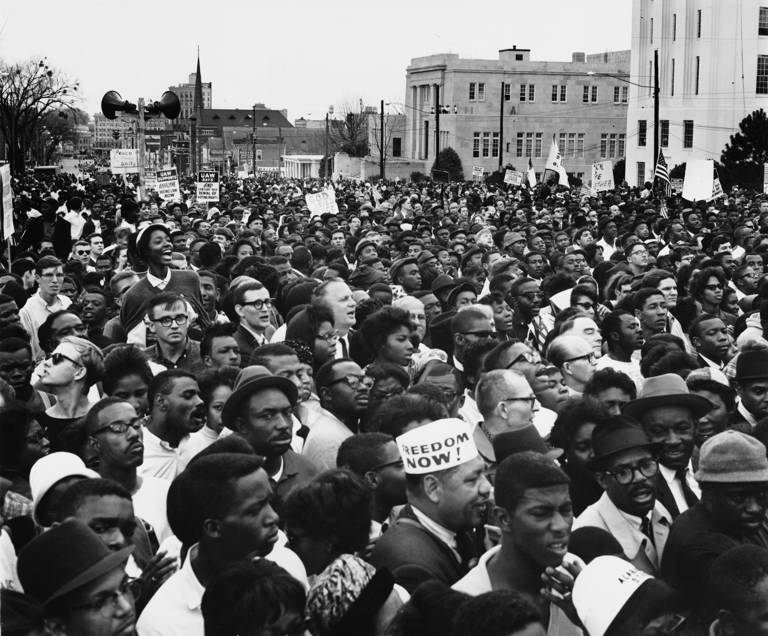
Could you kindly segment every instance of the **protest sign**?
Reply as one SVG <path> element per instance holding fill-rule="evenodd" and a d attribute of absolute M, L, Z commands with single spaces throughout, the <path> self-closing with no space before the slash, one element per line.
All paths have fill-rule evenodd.
<path fill-rule="evenodd" d="M 764 194 L 768 194 L 768 163 L 764 163 L 763 182 L 763 190 Z"/>
<path fill-rule="evenodd" d="M 613 166 L 612 161 L 608 160 L 608 161 L 597 162 L 592 164 L 592 190 L 595 192 L 599 192 L 614 189 Z"/>
<path fill-rule="evenodd" d="M 396 440 L 407 474 L 423 474 L 453 468 L 471 460 L 478 456 L 471 429 L 465 421 L 454 418 L 449 418 L 436 421 L 414 429 L 400 436 Z"/>
<path fill-rule="evenodd" d="M 671 186 L 672 190 L 678 193 L 681 193 L 683 188 L 683 179 L 671 179 Z"/>
<path fill-rule="evenodd" d="M 714 165 L 712 160 L 700 159 L 691 159 L 686 162 L 686 167 L 685 176 L 683 184 L 682 197 L 689 201 L 704 201 L 708 200 L 712 197 L 714 181 Z"/>
<path fill-rule="evenodd" d="M 149 173 L 145 175 L 144 182 L 145 188 L 148 190 L 157 190 L 157 177 L 155 173 Z"/>
<path fill-rule="evenodd" d="M 473 166 L 472 171 L 472 175 L 473 179 L 478 179 L 483 177 L 484 171 L 482 167 L 480 166 Z"/>
<path fill-rule="evenodd" d="M 13 210 L 13 196 L 11 184 L 10 164 L 0 166 L 0 188 L 2 192 L 1 200 L 2 202 L 2 225 L 3 239 L 8 240 L 14 235 Z"/>
<path fill-rule="evenodd" d="M 313 216 L 320 216 L 327 213 L 334 214 L 339 214 L 335 191 L 332 187 L 320 192 L 306 195 L 305 198 L 306 204 Z"/>
<path fill-rule="evenodd" d="M 505 172 L 504 182 L 510 185 L 519 186 L 522 184 L 523 177 L 523 173 L 518 171 L 507 169 Z"/>
<path fill-rule="evenodd" d="M 165 170 L 156 171 L 156 179 L 157 183 L 156 188 L 157 193 L 163 200 L 173 200 L 180 201 L 181 197 L 176 168 Z"/>
<path fill-rule="evenodd" d="M 118 174 L 139 173 L 139 157 L 137 149 L 112 149 L 110 152 L 110 169 L 113 174 Z"/>
<path fill-rule="evenodd" d="M 205 203 L 210 202 L 218 202 L 220 198 L 220 188 L 218 171 L 199 171 L 196 186 L 196 198 L 197 202 Z"/>

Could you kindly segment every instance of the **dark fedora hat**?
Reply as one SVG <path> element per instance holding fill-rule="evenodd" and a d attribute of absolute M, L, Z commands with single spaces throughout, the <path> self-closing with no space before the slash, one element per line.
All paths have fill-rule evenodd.
<path fill-rule="evenodd" d="M 88 584 L 118 567 L 126 561 L 134 548 L 130 546 L 117 551 L 110 550 L 97 534 L 81 521 L 69 519 L 38 536 L 22 548 L 18 557 L 18 575 L 25 592 L 42 604 L 48 604 L 57 599 Z"/>
<path fill-rule="evenodd" d="M 712 404 L 707 399 L 690 393 L 686 383 L 681 376 L 674 373 L 668 373 L 663 375 L 647 378 L 638 398 L 626 404 L 622 410 L 623 414 L 640 420 L 640 415 L 649 409 L 665 406 L 679 405 L 689 408 L 696 417 L 700 417 L 712 410 Z"/>
<path fill-rule="evenodd" d="M 499 463 L 509 456 L 513 454 L 525 451 L 534 451 L 548 456 L 553 459 L 557 459 L 562 455 L 564 451 L 558 448 L 549 448 L 537 430 L 533 425 L 530 424 L 525 426 L 500 433 L 493 437 L 493 448 L 497 463 Z"/>
<path fill-rule="evenodd" d="M 738 382 L 742 381 L 768 378 L 768 349 L 757 349 L 753 350 L 749 350 L 739 353 L 736 360 L 736 373 L 733 379 Z"/>
<path fill-rule="evenodd" d="M 588 468 L 595 470 L 600 469 L 605 459 L 618 453 L 637 448 L 647 448 L 653 451 L 657 450 L 659 445 L 652 443 L 639 422 L 632 418 L 623 415 L 610 417 L 598 423 L 592 433 L 592 445 L 594 454 L 587 464 Z"/>
<path fill-rule="evenodd" d="M 431 291 L 437 293 L 443 290 L 454 287 L 456 284 L 455 280 L 451 277 L 447 275 L 443 274 L 439 274 L 432 283 L 431 287 Z"/>
<path fill-rule="evenodd" d="M 298 391 L 296 385 L 286 378 L 274 375 L 266 367 L 258 365 L 252 365 L 241 369 L 237 377 L 233 392 L 226 401 L 222 410 L 222 424 L 234 431 L 233 424 L 240 411 L 243 402 L 255 392 L 270 388 L 278 389 L 284 393 L 292 405 L 295 405 L 298 399 Z"/>
<path fill-rule="evenodd" d="M 460 281 L 450 292 L 447 297 L 446 304 L 450 307 L 452 307 L 458 295 L 463 292 L 473 292 L 477 296 L 477 289 L 474 284 L 467 281 Z"/>

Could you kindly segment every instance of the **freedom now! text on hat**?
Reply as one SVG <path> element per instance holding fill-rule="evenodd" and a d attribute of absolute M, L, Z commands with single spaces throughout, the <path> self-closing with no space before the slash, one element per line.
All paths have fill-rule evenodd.
<path fill-rule="evenodd" d="M 449 418 L 435 421 L 412 430 L 398 437 L 396 441 L 404 464 L 406 474 L 425 474 L 454 468 L 475 458 L 478 454 L 469 425 L 461 419 Z"/>

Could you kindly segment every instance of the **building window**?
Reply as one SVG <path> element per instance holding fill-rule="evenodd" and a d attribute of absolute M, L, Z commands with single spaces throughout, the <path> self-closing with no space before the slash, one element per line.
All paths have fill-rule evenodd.
<path fill-rule="evenodd" d="M 593 103 L 597 103 L 598 101 L 598 87 L 596 86 L 592 86 L 591 89 L 591 102 Z"/>
<path fill-rule="evenodd" d="M 480 132 L 473 132 L 473 150 L 472 155 L 475 159 L 480 156 Z"/>
<path fill-rule="evenodd" d="M 552 102 L 557 102 L 558 100 L 558 86 L 556 85 L 552 85 L 552 93 L 551 98 Z"/>
<path fill-rule="evenodd" d="M 759 7 L 759 14 L 758 35 L 763 36 L 768 35 L 768 7 Z"/>
<path fill-rule="evenodd" d="M 567 100 L 566 85 L 561 85 L 560 88 L 560 102 L 566 102 Z"/>
<path fill-rule="evenodd" d="M 684 120 L 683 125 L 684 125 L 684 129 L 683 148 L 692 148 L 693 146 L 694 124 L 693 120 Z"/>
<path fill-rule="evenodd" d="M 532 155 L 533 141 L 533 133 L 529 132 L 525 134 L 525 156 L 529 157 Z"/>
<path fill-rule="evenodd" d="M 518 61 L 522 61 L 523 59 L 523 55 L 519 53 L 515 55 L 515 60 Z"/>
<path fill-rule="evenodd" d="M 475 101 L 476 97 L 476 85 L 474 82 L 470 82 L 469 85 L 469 101 Z"/>
<path fill-rule="evenodd" d="M 567 93 L 566 92 L 566 85 L 552 85 L 552 92 L 551 96 L 552 98 L 552 102 L 566 102 Z"/>
<path fill-rule="evenodd" d="M 758 55 L 757 62 L 756 93 L 759 94 L 768 94 L 768 55 Z"/>
<path fill-rule="evenodd" d="M 669 120 L 660 120 L 660 145 L 664 148 L 668 147 L 669 143 Z"/>
<path fill-rule="evenodd" d="M 675 84 L 675 58 L 671 58 L 671 77 L 670 96 L 674 96 Z"/>
<path fill-rule="evenodd" d="M 490 132 L 482 132 L 482 157 L 488 157 L 490 153 Z"/>
<path fill-rule="evenodd" d="M 499 149 L 500 141 L 499 132 L 492 132 L 492 146 L 491 153 L 492 157 L 499 157 Z"/>
<path fill-rule="evenodd" d="M 616 148 L 617 134 L 611 133 L 609 136 L 609 147 L 608 151 L 610 157 L 616 157 Z"/>
<path fill-rule="evenodd" d="M 504 101 L 510 101 L 511 97 L 511 86 L 508 82 L 503 84 L 503 89 Z"/>
<path fill-rule="evenodd" d="M 672 40 L 676 42 L 676 36 L 677 18 L 676 14 L 673 14 L 672 19 L 673 17 L 672 24 Z"/>
<path fill-rule="evenodd" d="M 524 135 L 521 131 L 517 133 L 516 150 L 516 157 L 523 157 L 523 143 Z"/>
<path fill-rule="evenodd" d="M 628 102 L 628 86 L 624 86 L 623 85 L 622 90 L 621 102 L 625 104 Z"/>
<path fill-rule="evenodd" d="M 650 43 L 653 44 L 654 30 L 654 19 L 650 17 Z"/>
<path fill-rule="evenodd" d="M 566 148 L 566 133 L 559 133 L 558 149 L 561 155 L 561 156 L 565 156 Z"/>
<path fill-rule="evenodd" d="M 645 147 L 647 142 L 647 120 L 638 120 L 638 147 Z"/>
<path fill-rule="evenodd" d="M 583 89 L 583 96 L 582 100 L 584 104 L 589 102 L 589 86 L 584 86 Z"/>
<path fill-rule="evenodd" d="M 575 152 L 576 133 L 568 133 L 568 140 L 567 153 L 569 157 L 575 157 Z"/>
<path fill-rule="evenodd" d="M 645 162 L 638 161 L 637 164 L 637 184 L 639 185 L 644 184 L 645 180 Z"/>
<path fill-rule="evenodd" d="M 400 137 L 393 137 L 392 142 L 392 157 L 402 157 L 402 141 Z"/>
<path fill-rule="evenodd" d="M 698 10 L 697 11 L 697 38 L 701 38 L 702 15 L 702 10 L 700 9 Z"/>
<path fill-rule="evenodd" d="M 614 87 L 613 100 L 614 104 L 616 104 L 620 103 L 620 89 L 619 85 Z"/>
<path fill-rule="evenodd" d="M 528 86 L 528 101 L 531 102 L 535 101 L 535 85 L 531 84 L 529 85 Z"/>
<path fill-rule="evenodd" d="M 602 132 L 600 142 L 600 154 L 601 158 L 607 157 L 607 143 L 608 135 Z"/>
<path fill-rule="evenodd" d="M 542 157 L 542 133 L 538 131 L 535 135 L 535 140 L 534 153 L 535 157 Z"/>
<path fill-rule="evenodd" d="M 700 56 L 696 56 L 695 69 L 695 95 L 699 95 L 700 68 Z"/>
<path fill-rule="evenodd" d="M 576 151 L 578 157 L 583 157 L 584 153 L 584 145 L 585 133 L 578 133 L 577 138 L 577 144 Z"/>
<path fill-rule="evenodd" d="M 618 150 L 617 157 L 624 157 L 625 153 L 625 144 L 626 136 L 623 132 L 618 135 Z"/>
<path fill-rule="evenodd" d="M 480 101 L 484 101 L 485 99 L 485 84 L 483 83 L 478 83 L 477 88 L 477 100 Z"/>

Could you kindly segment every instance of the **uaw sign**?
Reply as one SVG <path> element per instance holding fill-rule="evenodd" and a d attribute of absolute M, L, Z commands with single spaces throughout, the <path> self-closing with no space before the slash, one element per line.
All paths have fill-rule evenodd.
<path fill-rule="evenodd" d="M 156 171 L 156 192 L 163 200 L 172 200 L 181 201 L 181 197 L 176 167 L 171 169 Z"/>
<path fill-rule="evenodd" d="M 449 469 L 466 463 L 479 455 L 473 440 L 472 431 L 465 421 L 453 418 L 436 421 L 412 430 L 400 436 L 396 439 L 406 474 L 425 474 Z"/>
<path fill-rule="evenodd" d="M 220 185 L 218 172 L 214 171 L 199 171 L 198 175 L 198 179 L 196 183 L 196 200 L 201 203 L 218 202 L 220 198 Z"/>

